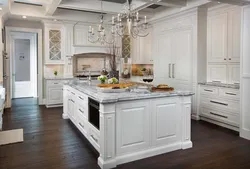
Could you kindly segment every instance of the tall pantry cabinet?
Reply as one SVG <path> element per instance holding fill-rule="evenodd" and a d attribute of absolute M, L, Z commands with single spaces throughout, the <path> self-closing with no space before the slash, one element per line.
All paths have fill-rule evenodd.
<path fill-rule="evenodd" d="M 208 20 L 207 43 L 207 59 L 208 63 L 207 70 L 208 82 L 218 82 L 232 84 L 239 83 L 240 79 L 240 54 L 241 20 L 241 8 L 237 6 L 224 6 L 220 7 L 210 8 L 208 11 Z"/>
<path fill-rule="evenodd" d="M 206 52 L 207 10 L 204 8 L 196 8 L 191 10 L 180 13 L 175 16 L 173 16 L 156 21 L 153 26 L 153 43 L 154 69 L 154 83 L 157 84 L 165 83 L 175 87 L 176 89 L 187 90 L 197 93 L 198 82 L 202 82 L 206 81 Z M 193 118 L 198 118 L 196 107 L 196 94 L 192 101 L 192 114 Z"/>

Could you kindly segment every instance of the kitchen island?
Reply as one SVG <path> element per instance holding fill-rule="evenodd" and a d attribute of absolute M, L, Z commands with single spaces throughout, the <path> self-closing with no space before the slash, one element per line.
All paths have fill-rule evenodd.
<path fill-rule="evenodd" d="M 191 100 L 192 92 L 180 92 L 182 91 L 167 93 L 169 92 L 141 93 L 132 92 L 116 93 L 102 93 L 98 91 L 96 86 L 97 82 L 88 82 L 72 81 L 64 85 L 63 90 L 64 96 L 63 107 L 63 119 L 69 118 L 100 154 L 98 161 L 99 166 L 103 169 L 113 168 L 120 164 L 181 149 L 191 148 L 192 144 L 190 136 L 191 128 Z"/>

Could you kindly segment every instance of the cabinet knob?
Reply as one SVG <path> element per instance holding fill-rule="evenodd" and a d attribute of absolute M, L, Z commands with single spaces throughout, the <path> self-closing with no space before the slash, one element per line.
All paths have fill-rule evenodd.
<path fill-rule="evenodd" d="M 231 60 L 231 58 L 228 59 Z"/>
<path fill-rule="evenodd" d="M 226 60 L 226 58 L 223 59 Z"/>

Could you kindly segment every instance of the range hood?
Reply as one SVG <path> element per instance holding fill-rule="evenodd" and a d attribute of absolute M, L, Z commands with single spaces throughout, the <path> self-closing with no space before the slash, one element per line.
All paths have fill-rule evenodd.
<path fill-rule="evenodd" d="M 106 53 L 100 53 L 95 52 L 91 53 L 82 53 L 74 54 L 72 58 L 73 60 L 73 76 L 76 77 L 81 75 L 86 76 L 89 74 L 90 71 L 91 75 L 100 75 L 100 72 L 104 69 L 108 69 L 108 60 L 110 56 L 110 54 Z"/>

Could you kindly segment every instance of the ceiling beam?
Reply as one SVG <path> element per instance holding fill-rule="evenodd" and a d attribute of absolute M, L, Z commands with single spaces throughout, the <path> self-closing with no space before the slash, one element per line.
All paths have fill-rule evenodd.
<path fill-rule="evenodd" d="M 63 0 L 51 0 L 51 3 L 47 4 L 46 6 L 45 15 L 50 16 L 52 16 L 55 12 L 57 8 L 60 4 L 62 1 Z"/>
<path fill-rule="evenodd" d="M 156 4 L 168 7 L 183 7 L 187 5 L 186 1 L 184 0 L 156 0 L 155 4 Z"/>

